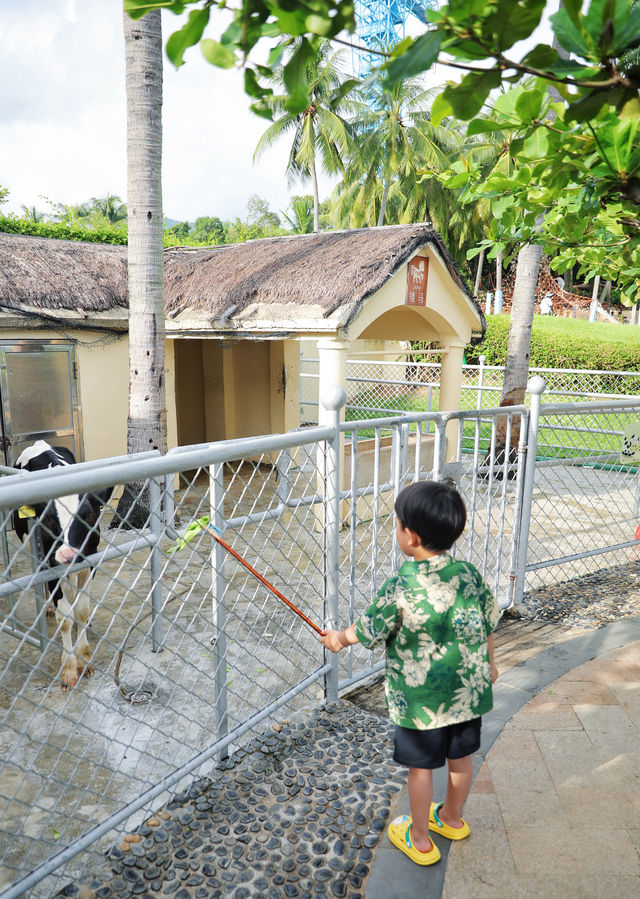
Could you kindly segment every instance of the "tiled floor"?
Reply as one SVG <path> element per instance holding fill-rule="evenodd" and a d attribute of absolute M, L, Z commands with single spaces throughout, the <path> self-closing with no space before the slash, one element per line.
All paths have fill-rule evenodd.
<path fill-rule="evenodd" d="M 636 641 L 576 667 L 541 689 L 505 726 L 488 753 L 476 777 L 465 810 L 465 818 L 472 823 L 472 837 L 450 847 L 443 892 L 444 899 L 470 899 L 556 896 L 577 898 L 611 896 L 637 898 L 640 894 L 640 641 Z"/>

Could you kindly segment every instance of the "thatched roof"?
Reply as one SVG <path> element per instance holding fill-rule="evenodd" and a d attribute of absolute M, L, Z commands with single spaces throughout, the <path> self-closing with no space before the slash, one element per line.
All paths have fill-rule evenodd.
<path fill-rule="evenodd" d="M 201 322 L 203 327 L 216 328 L 220 324 L 244 319 L 244 327 L 259 319 L 263 325 L 275 316 L 274 321 L 322 320 L 334 315 L 345 326 L 366 299 L 377 291 L 420 249 L 428 244 L 438 255 L 463 296 L 483 322 L 482 313 L 438 234 L 427 224 L 417 224 L 252 240 L 245 243 L 208 248 L 175 248 L 165 251 L 165 306 L 169 327 L 179 317 L 182 322 Z M 107 310 L 123 310 L 127 304 L 126 247 L 0 234 L 0 311 L 39 310 L 51 317 L 64 310 L 100 317 Z"/>
<path fill-rule="evenodd" d="M 56 312 L 63 310 L 92 313 L 127 307 L 127 247 L 1 233 L 0 238 L 0 311 L 40 311 L 55 318 Z"/>
<path fill-rule="evenodd" d="M 431 242 L 445 260 L 452 276 L 467 294 L 468 289 L 437 233 L 430 226 L 420 224 L 332 232 L 257 240 L 209 249 L 177 248 L 166 252 L 166 310 L 169 315 L 185 311 L 221 314 L 233 306 L 239 311 L 252 303 L 308 305 L 321 306 L 326 316 L 344 304 L 357 304 L 375 292 L 422 246 Z"/>

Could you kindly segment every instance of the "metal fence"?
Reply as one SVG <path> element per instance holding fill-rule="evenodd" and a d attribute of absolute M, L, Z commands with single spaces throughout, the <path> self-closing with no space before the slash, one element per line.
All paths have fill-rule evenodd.
<path fill-rule="evenodd" d="M 4 580 L 0 589 L 2 674 L 0 697 L 0 897 L 46 896 L 104 864 L 103 852 L 197 777 L 212 776 L 221 759 L 245 745 L 255 730 L 265 728 L 382 668 L 381 655 L 356 646 L 338 656 L 324 654 L 316 633 L 222 546 L 205 527 L 212 523 L 234 549 L 317 625 L 346 624 L 361 612 L 400 561 L 393 537 L 393 500 L 402 485 L 417 478 L 453 478 L 467 502 L 470 521 L 454 552 L 476 564 L 505 605 L 557 567 L 562 576 L 573 576 L 587 564 L 580 553 L 596 547 L 600 568 L 626 558 L 634 550 L 625 537 L 639 493 L 637 468 L 617 462 L 625 423 L 640 416 L 640 402 L 542 407 L 534 400 L 531 407 L 420 414 L 337 424 L 338 409 L 331 426 L 176 450 L 167 454 L 85 463 L 57 471 L 7 476 L 0 483 L 0 522 L 6 535 Z M 149 499 L 148 525 L 140 531 L 124 530 L 111 501 L 100 517 L 101 545 L 87 562 L 45 571 L 35 548 L 37 521 L 24 545 L 11 529 L 11 511 L 35 504 L 113 485 L 132 484 Z M 67 596 L 73 575 L 90 562 L 95 570 L 81 596 L 91 593 L 88 638 L 94 675 L 86 668 L 74 688 L 60 689 L 62 621 L 47 616 L 43 593 L 38 612 L 37 593 L 53 575 L 61 575 Z M 518 447 L 512 455 L 497 452 L 499 429 Z M 551 527 L 564 528 L 567 546 L 549 538 Z M 576 434 L 572 446 L 564 446 L 567 433 Z M 176 551 L 178 538 L 192 537 Z M 85 644 L 77 633 L 75 652 Z"/>
<path fill-rule="evenodd" d="M 347 362 L 347 414 L 355 419 L 386 414 L 399 414 L 409 411 L 437 411 L 439 407 L 440 362 L 425 362 L 352 359 Z M 597 371 L 573 369 L 530 368 L 530 376 L 542 376 L 547 385 L 542 402 L 581 402 L 592 399 L 640 396 L 640 372 Z M 487 366 L 481 356 L 479 365 L 463 365 L 463 373 L 460 404 L 461 409 L 490 408 L 499 405 L 504 375 L 504 366 Z M 301 421 L 318 423 L 319 362 L 315 359 L 301 358 L 300 395 Z"/>
<path fill-rule="evenodd" d="M 536 460 L 529 456 L 528 464 L 536 466 L 530 485 L 525 491 L 524 528 L 531 531 L 521 535 L 521 546 L 526 546 L 519 572 L 522 586 L 516 591 L 519 597 L 523 592 L 638 560 L 640 556 L 640 542 L 634 537 L 640 521 L 640 471 L 637 463 L 630 463 L 621 456 L 624 429 L 631 423 L 640 423 L 640 399 L 582 404 L 542 404 L 535 437 Z"/>

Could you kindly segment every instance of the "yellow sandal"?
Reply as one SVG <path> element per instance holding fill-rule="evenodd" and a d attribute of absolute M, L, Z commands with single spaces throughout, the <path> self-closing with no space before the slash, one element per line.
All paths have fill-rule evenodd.
<path fill-rule="evenodd" d="M 450 840 L 460 840 L 466 838 L 470 833 L 470 829 L 467 823 L 462 818 L 463 826 L 459 828 L 455 828 L 447 824 L 440 819 L 438 814 L 444 803 L 436 803 L 432 802 L 430 807 L 429 824 L 429 829 L 434 832 L 440 834 Z"/>
<path fill-rule="evenodd" d="M 399 849 L 415 863 L 424 866 L 430 865 L 439 861 L 441 857 L 440 851 L 433 841 L 431 841 L 431 849 L 427 852 L 421 852 L 413 846 L 410 835 L 412 824 L 411 816 L 405 815 L 392 820 L 388 828 L 388 836 L 393 845 Z"/>

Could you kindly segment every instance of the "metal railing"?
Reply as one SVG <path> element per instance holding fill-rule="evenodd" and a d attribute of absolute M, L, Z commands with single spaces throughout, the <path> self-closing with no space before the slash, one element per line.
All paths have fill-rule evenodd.
<path fill-rule="evenodd" d="M 440 362 L 395 361 L 354 358 L 347 362 L 347 414 L 354 419 L 413 411 L 438 411 Z M 542 376 L 547 384 L 543 399 L 544 403 L 565 401 L 572 402 L 606 398 L 616 399 L 625 396 L 640 396 L 640 372 L 595 371 L 579 369 L 556 369 L 531 367 L 530 376 Z M 461 409 L 488 408 L 499 405 L 504 375 L 504 367 L 486 365 L 482 355 L 478 365 L 464 364 L 460 403 Z M 318 423 L 319 360 L 302 357 L 300 377 L 300 404 L 302 421 Z"/>
<path fill-rule="evenodd" d="M 504 607 L 547 578 L 568 578 L 628 559 L 635 549 L 629 532 L 640 496 L 637 467 L 618 462 L 624 426 L 640 416 L 640 400 L 540 406 L 541 383 L 534 381 L 532 407 L 415 413 L 340 423 L 337 399 L 329 426 L 145 455 L 76 465 L 51 473 L 9 475 L 0 481 L 0 522 L 6 535 L 8 556 L 0 593 L 0 612 L 15 628 L 0 633 L 2 700 L 0 708 L 0 897 L 13 899 L 28 890 L 38 899 L 104 864 L 103 851 L 197 777 L 214 776 L 218 763 L 248 742 L 252 733 L 337 693 L 382 667 L 381 655 L 355 645 L 346 653 L 325 656 L 316 633 L 230 555 L 207 528 L 212 524 L 231 547 L 319 626 L 345 625 L 359 615 L 400 561 L 394 538 L 393 501 L 404 484 L 423 478 L 453 479 L 468 504 L 468 526 L 453 551 L 476 564 Z M 33 535 L 22 545 L 11 528 L 12 510 L 110 485 L 134 484 L 149 505 L 147 526 L 140 531 L 126 531 L 112 501 L 100 515 L 101 543 L 96 555 L 78 564 L 47 569 L 32 551 Z M 61 689 L 61 631 L 66 623 L 37 610 L 34 593 L 58 575 L 68 596 L 72 575 L 93 565 L 88 638 L 94 675 L 81 658 L 79 682 L 66 692 Z M 501 435 L 514 451 L 500 453 Z"/>

